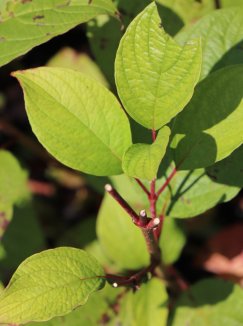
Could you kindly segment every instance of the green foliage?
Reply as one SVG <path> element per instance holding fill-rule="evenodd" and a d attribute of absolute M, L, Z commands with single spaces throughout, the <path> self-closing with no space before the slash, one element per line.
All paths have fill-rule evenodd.
<path fill-rule="evenodd" d="M 122 102 L 126 110 L 131 116 L 136 121 L 145 127 L 151 129 L 158 129 L 170 121 L 174 116 L 180 112 L 189 101 L 192 96 L 194 87 L 198 80 L 200 72 L 201 56 L 201 51 L 200 42 L 196 40 L 188 42 L 184 47 L 180 47 L 163 29 L 156 5 L 153 3 L 140 14 L 136 17 L 127 30 L 120 43 L 116 58 L 115 69 L 115 75 L 118 92 Z"/>
<path fill-rule="evenodd" d="M 236 149 L 230 156 L 223 160 L 215 164 L 208 168 L 207 167 L 207 172 L 210 177 L 211 177 L 213 181 L 224 184 L 234 186 L 241 187 L 242 189 L 243 185 L 243 145 L 242 145 Z"/>
<path fill-rule="evenodd" d="M 9 152 L 5 150 L 0 150 L 0 239 L 12 217 L 13 210 L 13 206 L 23 201 L 28 198 L 29 192 L 27 186 L 27 171 L 23 170 L 16 158 Z"/>
<path fill-rule="evenodd" d="M 0 323 L 25 323 L 31 321 L 44 321 L 56 316 L 60 316 L 66 314 L 75 308 L 85 303 L 91 293 L 100 289 L 104 286 L 104 271 L 95 258 L 94 258 L 82 250 L 71 248 L 60 247 L 60 248 L 48 250 L 32 256 L 24 261 L 18 268 L 14 274 L 7 288 L 0 294 Z"/>
<path fill-rule="evenodd" d="M 122 165 L 124 172 L 129 176 L 143 179 L 150 180 L 154 179 L 157 175 L 158 170 L 162 159 L 166 151 L 166 148 L 168 144 L 170 133 L 170 129 L 166 126 L 160 130 L 157 137 L 155 142 L 151 145 L 145 144 L 135 144 L 128 148 L 124 155 Z"/>
<path fill-rule="evenodd" d="M 111 307 L 115 302 L 117 297 L 121 291 L 117 289 L 113 289 L 110 285 L 106 285 L 104 289 L 94 294 L 91 294 L 88 301 L 85 305 L 81 307 L 76 309 L 71 313 L 65 316 L 55 318 L 49 321 L 41 323 L 41 325 L 46 326 L 75 326 L 79 325 L 96 326 L 100 323 L 104 315 L 112 321 L 108 325 L 111 326 L 116 317 L 115 318 L 114 313 Z M 39 323 L 28 323 L 28 326 L 36 326 L 40 325 Z"/>
<path fill-rule="evenodd" d="M 242 99 L 243 69 L 243 65 L 237 65 L 224 68 L 214 73 L 200 83 L 196 89 L 193 98 L 183 112 L 177 116 L 173 125 L 172 132 L 175 135 L 173 147 L 175 147 L 175 158 L 178 168 L 187 170 L 209 166 L 216 162 L 221 160 L 228 156 L 238 147 L 242 144 L 243 139 L 239 134 L 239 130 L 243 130 L 243 103 Z M 222 92 L 222 89 L 227 89 L 227 92 Z"/>
<path fill-rule="evenodd" d="M 163 262 L 168 265 L 174 263 L 179 257 L 184 246 L 186 242 L 186 236 L 183 230 L 178 224 L 176 220 L 168 217 L 164 219 L 163 224 L 163 228 L 162 233 L 160 237 L 159 245 L 161 250 Z M 173 240 L 171 237 L 172 233 L 173 235 Z"/>
<path fill-rule="evenodd" d="M 13 217 L 1 240 L 0 247 L 0 279 L 6 279 L 10 273 L 11 275 L 21 262 L 28 257 L 40 251 L 45 249 L 45 245 L 44 236 L 37 219 L 35 208 L 31 203 L 28 202 L 14 209 Z"/>
<path fill-rule="evenodd" d="M 184 294 L 181 297 L 178 301 L 174 311 L 174 316 L 171 325 L 176 326 L 180 326 L 184 324 L 203 326 L 206 324 L 227 326 L 231 325 L 238 326 L 242 325 L 243 313 L 241 303 L 243 300 L 243 294 L 242 290 L 239 286 L 224 280 L 211 279 L 207 279 L 197 283 L 193 286 Z"/>
<path fill-rule="evenodd" d="M 66 211 L 61 235 L 55 229 L 58 239 L 49 239 L 51 245 L 66 245 L 62 247 L 33 254 L 45 248 L 43 236 L 30 203 L 16 210 L 13 221 L 3 235 L 11 218 L 12 208 L 28 196 L 27 176 L 13 156 L 8 151 L 0 150 L 0 256 L 1 280 L 5 280 L 23 259 L 6 288 L 0 292 L 0 323 L 16 324 L 43 321 L 45 326 L 66 325 L 129 325 L 133 326 L 182 325 L 241 325 L 243 318 L 239 303 L 243 299 L 239 287 L 223 280 L 212 279 L 201 281 L 188 289 L 175 301 L 186 285 L 173 264 L 178 260 L 187 241 L 185 222 L 177 220 L 197 216 L 218 204 L 232 199 L 239 191 L 242 184 L 242 153 L 243 107 L 242 103 L 243 67 L 239 48 L 243 35 L 242 25 L 243 7 L 235 7 L 214 11 L 190 27 L 193 22 L 207 12 L 213 11 L 213 1 L 160 0 L 157 4 L 148 0 L 140 1 L 116 0 L 123 18 L 110 0 L 51 0 L 15 0 L 0 3 L 0 64 L 4 64 L 56 35 L 63 33 L 78 24 L 104 13 L 88 24 L 88 35 L 93 53 L 113 88 L 113 62 L 115 58 L 115 77 L 119 99 L 108 89 L 109 85 L 96 64 L 88 56 L 65 48 L 47 63 L 49 67 L 21 70 L 13 73 L 22 86 L 30 125 L 41 144 L 59 161 L 73 169 L 96 176 L 107 177 L 99 180 L 75 174 L 74 186 L 69 178 L 70 171 L 62 178 L 55 166 L 47 176 L 62 186 L 71 193 L 75 213 L 81 208 L 81 217 L 86 197 L 90 195 L 89 183 L 103 195 L 101 188 L 109 177 L 112 185 L 107 185 L 97 221 L 89 216 L 80 222 L 72 220 L 73 212 Z M 102 292 L 94 293 L 105 286 L 105 278 L 116 287 L 125 285 L 128 289 L 113 289 L 108 285 Z M 20 251 L 17 244 L 21 242 L 25 242 Z M 221 2 L 226 8 L 229 4 L 226 0 Z M 81 308 L 87 301 L 90 296 L 89 304 Z M 121 20 L 125 30 L 120 30 Z M 184 24 L 185 29 L 177 34 Z"/>
<path fill-rule="evenodd" d="M 81 23 L 89 20 L 100 14 L 109 14 L 114 15 L 116 10 L 111 0 L 93 0 L 90 4 L 85 0 L 41 0 L 43 1 L 35 0 L 20 0 L 14 1 L 2 0 L 0 6 L 0 67 L 17 57 L 27 52 L 35 46 L 47 41 L 57 35 L 64 33 L 75 26 Z"/>
<path fill-rule="evenodd" d="M 185 171 L 178 171 L 172 180 L 169 186 L 164 192 L 158 204 L 163 207 L 164 202 L 166 204 L 165 211 L 166 216 L 169 216 L 177 218 L 184 218 L 193 217 L 203 213 L 207 210 L 222 202 L 228 201 L 234 197 L 238 193 L 240 189 L 236 187 L 231 187 L 213 182 L 207 175 L 204 169 L 195 169 L 197 170 Z M 158 181 L 163 184 L 165 181 L 165 176 Z M 166 174 L 168 178 L 171 168 L 169 168 Z"/>
<path fill-rule="evenodd" d="M 107 195 L 106 195 L 99 212 L 97 224 L 97 231 L 98 237 L 106 255 L 116 263 L 119 268 L 124 269 L 138 269 L 149 264 L 149 256 L 146 249 L 146 245 L 141 232 L 136 226 L 132 224 L 129 216 L 117 203 L 114 199 Z"/>
<path fill-rule="evenodd" d="M 27 171 L 23 170 L 16 158 L 9 152 L 5 150 L 0 150 L 0 200 L 1 204 L 8 206 L 15 204 L 20 202 L 28 196 L 27 181 Z"/>
<path fill-rule="evenodd" d="M 240 42 L 242 41 L 243 35 L 243 28 L 242 24 L 243 16 L 243 6 L 236 8 L 231 8 L 213 12 L 203 18 L 191 28 L 189 28 L 181 32 L 177 35 L 176 40 L 183 44 L 189 40 L 200 37 L 202 44 L 202 53 L 203 59 L 202 63 L 201 78 L 205 78 L 209 74 L 211 70 L 225 66 L 239 63 L 243 63 Z"/>
<path fill-rule="evenodd" d="M 83 53 L 79 53 L 72 49 L 72 48 L 68 47 L 64 48 L 48 61 L 47 66 L 52 67 L 57 67 L 66 68 L 70 69 L 77 70 L 86 75 L 93 78 L 98 81 L 102 83 L 104 86 L 108 87 L 108 84 L 102 73 L 99 68 L 96 64 L 88 55 Z"/>
<path fill-rule="evenodd" d="M 111 175 L 121 173 L 121 160 L 124 152 L 131 143 L 131 138 L 129 122 L 114 95 L 99 83 L 75 71 L 59 68 L 39 68 L 21 72 L 16 72 L 15 75 L 18 79 L 23 87 L 28 116 L 33 129 L 39 140 L 56 158 L 65 164 L 75 169 L 88 173 L 96 175 Z"/>
<path fill-rule="evenodd" d="M 130 291 L 124 299 L 121 310 L 121 324 L 124 325 L 135 326 L 139 325 L 143 326 L 162 325 L 166 325 L 167 318 L 168 314 L 167 303 L 168 298 L 165 286 L 159 279 L 154 278 L 147 283 L 141 286 L 140 290 L 134 294 Z"/>

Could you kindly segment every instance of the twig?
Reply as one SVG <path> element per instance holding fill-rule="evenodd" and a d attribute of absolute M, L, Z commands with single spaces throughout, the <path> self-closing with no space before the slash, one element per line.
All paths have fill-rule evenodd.
<path fill-rule="evenodd" d="M 147 195 L 149 198 L 150 194 L 150 193 L 145 186 L 139 179 L 135 178 L 136 181 L 142 189 Z"/>
<path fill-rule="evenodd" d="M 105 186 L 105 190 L 116 200 L 119 204 L 131 217 L 133 222 L 137 225 L 139 225 L 139 221 L 140 221 L 139 217 L 136 213 L 129 205 L 121 196 L 110 184 L 106 184 Z"/>
<path fill-rule="evenodd" d="M 166 188 L 169 184 L 170 182 L 177 172 L 176 166 L 172 171 L 168 178 L 167 178 L 165 182 L 162 186 L 158 191 L 156 195 L 157 197 L 157 199 L 160 195 Z"/>

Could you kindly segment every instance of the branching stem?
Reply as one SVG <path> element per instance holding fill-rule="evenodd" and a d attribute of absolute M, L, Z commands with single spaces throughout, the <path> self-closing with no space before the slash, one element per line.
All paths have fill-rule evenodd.
<path fill-rule="evenodd" d="M 157 199 L 160 195 L 166 188 L 170 183 L 170 182 L 177 172 L 176 166 L 172 171 L 168 178 L 167 178 L 165 182 L 162 186 L 158 191 L 156 195 L 157 197 Z"/>

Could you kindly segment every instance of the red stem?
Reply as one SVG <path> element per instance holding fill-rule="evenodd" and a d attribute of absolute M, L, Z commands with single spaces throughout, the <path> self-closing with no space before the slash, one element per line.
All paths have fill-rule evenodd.
<path fill-rule="evenodd" d="M 153 143 L 156 139 L 156 130 L 152 129 L 152 137 Z"/>
<path fill-rule="evenodd" d="M 149 198 L 150 202 L 150 207 L 151 217 L 152 219 L 156 218 L 156 206 L 157 196 L 155 192 L 156 180 L 157 179 L 155 179 L 151 181 L 150 190 L 150 194 Z"/>
<path fill-rule="evenodd" d="M 158 191 L 156 195 L 157 197 L 157 199 L 160 195 L 166 188 L 169 184 L 170 182 L 177 172 L 176 166 L 172 171 L 168 178 L 167 178 L 165 182 L 162 186 Z"/>
<path fill-rule="evenodd" d="M 138 215 L 136 213 L 129 205 L 121 196 L 110 184 L 106 184 L 108 185 L 105 185 L 105 189 L 119 204 L 131 217 L 133 222 L 138 225 L 139 225 L 140 220 Z"/>
<path fill-rule="evenodd" d="M 142 189 L 147 195 L 149 198 L 150 194 L 150 193 L 145 186 L 139 179 L 135 178 L 136 181 Z"/>

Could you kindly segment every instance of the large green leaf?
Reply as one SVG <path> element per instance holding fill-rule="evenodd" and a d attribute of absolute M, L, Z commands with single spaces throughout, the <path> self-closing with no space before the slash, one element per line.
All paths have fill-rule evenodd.
<path fill-rule="evenodd" d="M 98 82 L 87 77 L 78 72 L 72 70 L 59 68 L 38 68 L 15 73 L 24 90 L 26 107 L 29 119 L 34 132 L 40 141 L 47 149 L 54 156 L 63 163 L 75 169 L 88 173 L 96 175 L 111 175 L 121 173 L 121 159 L 125 150 L 131 145 L 131 136 L 129 123 L 126 115 L 114 95 Z"/>
<path fill-rule="evenodd" d="M 0 323 L 26 323 L 30 321 L 45 321 L 55 316 L 59 316 L 67 314 L 75 308 L 86 303 L 89 295 L 93 292 L 98 290 L 104 286 L 104 279 L 100 276 L 104 276 L 104 271 L 97 261 L 91 256 L 82 250 L 71 248 L 60 247 L 60 248 L 48 250 L 30 257 L 22 263 L 14 274 L 8 286 L 0 295 Z"/>
<path fill-rule="evenodd" d="M 81 23 L 89 20 L 100 14 L 109 14 L 114 15 L 116 10 L 111 0 L 92 0 L 90 3 L 86 0 L 26 0 L 18 0 L 14 1 L 2 0 L 0 4 L 0 66 L 25 53 L 35 46 L 45 42 L 57 35 L 64 33 L 75 26 Z"/>
<path fill-rule="evenodd" d="M 162 255 L 162 259 L 165 264 L 171 264 L 175 262 L 179 257 L 184 246 L 186 242 L 186 236 L 184 232 L 180 226 L 178 224 L 176 220 L 168 217 L 165 217 L 163 223 L 162 233 L 160 237 L 159 244 L 161 251 Z"/>
<path fill-rule="evenodd" d="M 234 186 L 243 187 L 243 145 L 240 146 L 240 147 L 235 150 L 232 154 L 225 159 L 215 164 L 208 168 L 207 167 L 207 172 L 210 177 L 216 182 Z"/>
<path fill-rule="evenodd" d="M 198 40 L 191 41 L 182 48 L 166 33 L 161 25 L 161 20 L 156 6 L 153 2 L 139 15 L 133 21 L 128 28 L 120 43 L 116 57 L 115 68 L 115 75 L 116 83 L 119 95 L 124 106 L 127 111 L 137 122 L 150 129 L 157 129 L 164 125 L 183 109 L 190 99 L 193 93 L 194 87 L 199 78 L 201 65 L 201 47 Z"/>
<path fill-rule="evenodd" d="M 59 317 L 54 318 L 48 321 L 44 322 L 40 324 L 35 322 L 28 324 L 28 326 L 36 326 L 40 325 L 47 326 L 76 326 L 80 325 L 89 326 L 96 326 L 100 324 L 104 315 L 109 319 L 111 323 L 106 325 L 115 326 L 112 323 L 115 314 L 112 308 L 112 304 L 114 304 L 117 296 L 121 293 L 122 288 L 116 289 L 107 284 L 103 290 L 91 295 L 86 305 L 76 309 L 69 314 L 65 316 Z"/>
<path fill-rule="evenodd" d="M 134 293 L 130 291 L 124 298 L 122 303 L 120 315 L 121 321 L 121 325 L 138 326 L 153 326 L 166 325 L 168 313 L 167 304 L 168 297 L 165 286 L 160 279 L 153 278 L 147 283 L 141 286 L 140 290 Z"/>
<path fill-rule="evenodd" d="M 87 23 L 87 37 L 88 37 L 92 52 L 95 58 L 97 63 L 101 69 L 104 73 L 109 82 L 113 88 L 115 87 L 114 74 L 114 64 L 116 52 L 121 38 L 123 34 L 123 30 L 138 13 L 144 9 L 144 7 L 150 3 L 150 0 L 118 0 L 117 3 L 119 12 L 122 14 L 122 23 L 113 17 L 108 15 L 103 15 L 99 16 Z"/>
<path fill-rule="evenodd" d="M 223 326 L 241 326 L 243 321 L 243 312 L 242 308 L 243 296 L 243 291 L 239 286 L 224 280 L 216 279 L 206 279 L 194 285 L 185 293 L 181 297 L 175 306 L 174 317 L 170 325 L 172 326 L 193 325 L 201 326 L 210 325 L 214 326 L 218 325 Z"/>
<path fill-rule="evenodd" d="M 208 15 L 203 18 L 191 28 L 181 32 L 176 36 L 176 40 L 183 44 L 191 39 L 201 37 L 203 55 L 201 77 L 202 78 L 206 77 L 216 64 L 221 66 L 238 63 L 243 63 L 242 54 L 242 47 L 236 45 L 243 40 L 243 26 L 242 22 L 243 18 L 243 6 L 240 7 L 218 10 Z M 219 65 L 218 61 L 224 61 Z"/>
<path fill-rule="evenodd" d="M 150 180 L 154 179 L 157 175 L 158 169 L 161 161 L 165 153 L 169 140 L 170 133 L 170 129 L 165 125 L 159 132 L 155 141 L 152 145 L 146 144 L 135 144 L 128 148 L 124 155 L 122 165 L 124 171 L 127 175 L 138 178 Z"/>
<path fill-rule="evenodd" d="M 175 158 L 178 168 L 183 169 L 192 169 L 210 166 L 216 162 L 221 160 L 228 156 L 238 147 L 243 143 L 243 136 L 241 132 L 243 129 L 243 103 L 242 99 L 243 93 L 243 65 L 237 65 L 224 68 L 212 74 L 198 85 L 192 99 L 186 108 L 176 118 L 173 125 L 172 132 L 175 136 L 173 146 L 176 147 L 175 152 Z"/>
<path fill-rule="evenodd" d="M 125 269 L 138 269 L 149 264 L 149 256 L 144 238 L 140 229 L 132 223 L 130 216 L 119 205 L 110 195 L 106 195 L 105 197 L 98 215 L 97 230 L 98 237 L 103 248 L 108 257 L 114 261 L 118 267 Z"/>
<path fill-rule="evenodd" d="M 165 206 L 165 215 L 178 218 L 183 218 L 194 217 L 202 213 L 220 203 L 231 199 L 239 192 L 240 188 L 222 185 L 214 182 L 207 176 L 204 169 L 198 169 L 193 171 L 178 171 L 171 181 L 170 186 L 166 188 L 159 200 L 158 206 L 160 211 L 164 204 Z M 164 177 L 158 181 L 158 187 L 166 181 Z M 166 173 L 167 177 L 171 171 L 170 167 Z"/>

